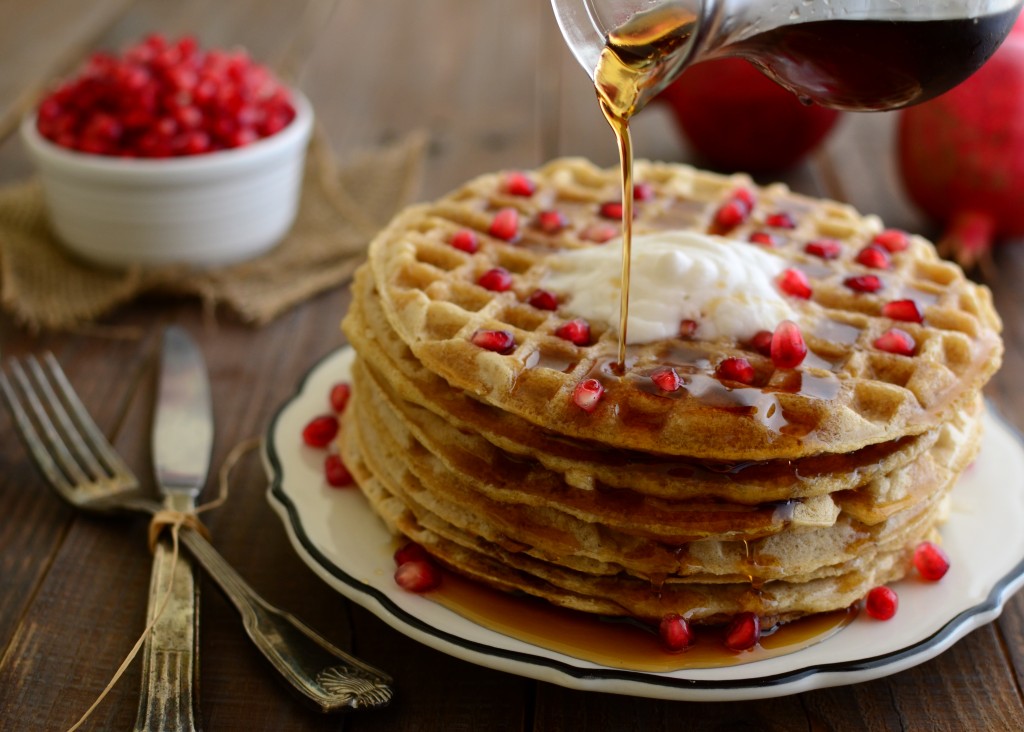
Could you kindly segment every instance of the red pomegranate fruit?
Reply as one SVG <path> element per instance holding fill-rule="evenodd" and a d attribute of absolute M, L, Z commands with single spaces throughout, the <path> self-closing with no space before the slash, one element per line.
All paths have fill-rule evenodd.
<path fill-rule="evenodd" d="M 680 129 L 705 164 L 721 170 L 759 172 L 784 170 L 796 164 L 825 138 L 840 116 L 835 110 L 801 104 L 796 96 L 765 76 L 747 61 L 739 58 L 722 58 L 699 63 L 689 68 L 657 97 L 669 106 Z"/>
<path fill-rule="evenodd" d="M 1017 31 L 1009 36 L 985 65 L 965 82 L 943 95 L 900 112 L 897 137 L 899 171 L 909 199 L 931 218 L 946 228 L 939 244 L 940 252 L 969 269 L 976 265 L 988 267 L 990 252 L 995 240 L 1024 236 L 1024 211 L 1019 194 L 1024 188 L 1024 33 Z"/>

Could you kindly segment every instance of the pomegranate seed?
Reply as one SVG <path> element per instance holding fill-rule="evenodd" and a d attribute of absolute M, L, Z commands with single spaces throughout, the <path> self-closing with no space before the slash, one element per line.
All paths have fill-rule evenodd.
<path fill-rule="evenodd" d="M 449 243 L 455 248 L 471 254 L 476 252 L 479 248 L 479 240 L 477 234 L 473 231 L 469 229 L 462 229 L 454 233 Z"/>
<path fill-rule="evenodd" d="M 807 348 L 798 325 L 792 321 L 784 320 L 778 325 L 773 334 L 771 344 L 771 358 L 775 367 L 783 369 L 790 369 L 795 368 L 801 364 L 807 355 Z"/>
<path fill-rule="evenodd" d="M 548 210 L 537 213 L 536 226 L 543 232 L 549 234 L 555 234 L 564 229 L 568 222 L 567 218 L 563 214 L 558 211 L 552 210 Z"/>
<path fill-rule="evenodd" d="M 318 448 L 323 448 L 329 445 L 337 435 L 339 428 L 339 423 L 336 415 L 320 415 L 309 421 L 302 430 L 302 439 L 307 446 Z"/>
<path fill-rule="evenodd" d="M 420 545 L 410 541 L 395 551 L 393 558 L 397 567 L 407 562 L 416 560 L 425 561 L 430 561 L 430 554 Z"/>
<path fill-rule="evenodd" d="M 753 243 L 768 247 L 776 247 L 779 243 L 779 239 L 775 236 L 767 232 L 761 231 L 750 233 L 748 240 Z"/>
<path fill-rule="evenodd" d="M 510 289 L 513 281 L 511 273 L 507 269 L 500 267 L 495 267 L 483 273 L 479 278 L 477 282 L 478 285 L 488 290 L 498 292 L 503 292 Z"/>
<path fill-rule="evenodd" d="M 856 256 L 855 261 L 865 266 L 876 269 L 889 269 L 891 264 L 889 256 L 885 249 L 876 245 L 869 245 L 860 251 Z"/>
<path fill-rule="evenodd" d="M 716 375 L 719 379 L 733 381 L 748 385 L 752 384 L 755 378 L 755 372 L 748 360 L 744 358 L 730 357 L 720 362 L 716 370 Z"/>
<path fill-rule="evenodd" d="M 938 581 L 946 574 L 950 566 L 949 556 L 937 545 L 929 541 L 922 541 L 915 549 L 913 556 L 913 563 L 921 577 L 930 581 Z"/>
<path fill-rule="evenodd" d="M 496 238 L 506 241 L 512 242 L 519 238 L 519 213 L 517 209 L 511 208 L 503 208 L 496 213 L 489 227 L 489 233 Z"/>
<path fill-rule="evenodd" d="M 354 478 L 343 463 L 339 455 L 332 453 L 326 456 L 324 464 L 324 471 L 326 480 L 329 485 L 333 487 L 346 487 L 354 484 Z"/>
<path fill-rule="evenodd" d="M 850 289 L 858 292 L 873 293 L 879 291 L 884 286 L 882 281 L 877 275 L 861 275 L 859 276 L 854 276 L 844 279 L 843 284 Z"/>
<path fill-rule="evenodd" d="M 580 408 L 588 413 L 592 413 L 596 408 L 604 393 L 604 386 L 596 379 L 590 378 L 582 381 L 575 387 L 572 396 L 573 402 Z"/>
<path fill-rule="evenodd" d="M 668 613 L 661 619 L 659 626 L 659 634 L 663 645 L 668 651 L 677 652 L 687 649 L 695 641 L 695 636 L 686 619 L 675 613 Z"/>
<path fill-rule="evenodd" d="M 341 382 L 332 386 L 329 395 L 329 400 L 332 408 L 336 414 L 341 414 L 345 409 L 351 395 L 351 386 L 347 383 Z"/>
<path fill-rule="evenodd" d="M 683 382 L 681 378 L 673 368 L 669 367 L 663 367 L 651 373 L 650 377 L 653 383 L 660 389 L 667 392 L 672 392 L 676 391 L 682 386 Z"/>
<path fill-rule="evenodd" d="M 734 228 L 743 222 L 749 214 L 750 209 L 744 202 L 737 199 L 731 199 L 718 208 L 714 216 L 714 224 L 722 229 L 727 230 Z"/>
<path fill-rule="evenodd" d="M 891 328 L 876 339 L 873 344 L 875 348 L 887 352 L 907 356 L 911 356 L 915 354 L 916 344 L 913 338 L 909 333 L 897 328 Z"/>
<path fill-rule="evenodd" d="M 894 229 L 886 229 L 878 234 L 873 238 L 872 243 L 879 245 L 892 253 L 903 251 L 908 247 L 910 242 L 908 234 L 902 230 Z"/>
<path fill-rule="evenodd" d="M 431 562 L 427 560 L 408 560 L 397 567 L 394 577 L 396 583 L 405 590 L 416 593 L 423 593 L 436 588 L 441 582 L 440 570 Z"/>
<path fill-rule="evenodd" d="M 620 228 L 607 224 L 597 223 L 587 227 L 579 234 L 582 239 L 601 244 L 605 243 L 620 234 Z"/>
<path fill-rule="evenodd" d="M 804 299 L 809 299 L 812 295 L 812 291 L 806 274 L 800 270 L 791 268 L 783 271 L 779 278 L 779 287 L 782 292 L 793 297 Z"/>
<path fill-rule="evenodd" d="M 599 212 L 602 217 L 615 220 L 621 220 L 623 216 L 623 203 L 617 202 L 606 202 L 602 204 L 599 209 Z"/>
<path fill-rule="evenodd" d="M 869 615 L 878 620 L 889 620 L 895 615 L 898 608 L 898 596 L 891 588 L 884 586 L 880 586 L 872 589 L 868 592 L 865 604 L 865 608 Z"/>
<path fill-rule="evenodd" d="M 589 323 L 586 320 L 577 318 L 566 322 L 555 330 L 555 335 L 578 346 L 586 346 L 590 344 L 591 340 L 591 335 Z"/>
<path fill-rule="evenodd" d="M 838 258 L 842 250 L 842 246 L 840 242 L 830 239 L 819 239 L 807 243 L 803 249 L 806 253 L 828 260 L 834 259 Z"/>
<path fill-rule="evenodd" d="M 732 198 L 739 201 L 746 206 L 748 212 L 754 208 L 756 201 L 754 193 L 751 189 L 743 187 L 732 190 L 731 197 Z"/>
<path fill-rule="evenodd" d="M 527 176 L 520 172 L 514 172 L 509 174 L 505 177 L 504 186 L 505 192 L 511 195 L 525 197 L 532 196 L 536 189 L 536 184 Z"/>
<path fill-rule="evenodd" d="M 654 190 L 648 183 L 636 183 L 633 188 L 633 199 L 638 202 L 651 200 L 654 196 Z"/>
<path fill-rule="evenodd" d="M 741 651 L 748 650 L 757 645 L 760 639 L 760 621 L 758 616 L 751 612 L 743 612 L 733 618 L 727 629 L 724 643 L 727 648 L 734 651 Z"/>
<path fill-rule="evenodd" d="M 796 228 L 796 222 L 792 215 L 786 212 L 779 212 L 767 216 L 765 222 L 767 226 L 774 228 L 792 229 Z"/>
<path fill-rule="evenodd" d="M 195 40 L 186 37 L 172 44 L 143 41 L 128 48 L 119 58 L 109 54 L 92 54 L 76 77 L 64 84 L 41 102 L 37 122 L 41 134 L 62 146 L 94 153 L 124 157 L 167 157 L 173 155 L 193 155 L 246 144 L 276 132 L 289 124 L 296 115 L 288 93 L 268 71 L 242 54 L 232 54 L 232 68 L 225 66 L 226 54 L 217 51 L 199 52 Z"/>
<path fill-rule="evenodd" d="M 511 332 L 503 330 L 486 330 L 482 329 L 474 332 L 470 339 L 473 344 L 486 350 L 493 351 L 503 355 L 507 355 L 513 351 L 516 345 L 514 337 Z"/>
<path fill-rule="evenodd" d="M 750 346 L 758 353 L 766 357 L 771 357 L 771 346 L 773 338 L 773 334 L 771 331 L 764 330 L 756 332 L 750 341 Z"/>
<path fill-rule="evenodd" d="M 894 320 L 919 323 L 923 322 L 923 316 L 915 301 L 911 299 L 906 299 L 888 302 L 882 308 L 882 315 Z"/>
<path fill-rule="evenodd" d="M 698 324 L 695 320 L 685 319 L 680 322 L 679 333 L 679 337 L 684 338 L 689 338 L 693 336 L 698 328 Z"/>
<path fill-rule="evenodd" d="M 528 302 L 531 306 L 541 310 L 553 311 L 557 309 L 558 303 L 557 297 L 552 293 L 546 290 L 538 289 L 533 292 L 529 297 Z"/>

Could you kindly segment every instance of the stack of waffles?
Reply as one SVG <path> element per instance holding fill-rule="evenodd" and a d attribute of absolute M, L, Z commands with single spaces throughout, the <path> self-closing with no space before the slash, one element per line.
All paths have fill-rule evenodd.
<path fill-rule="evenodd" d="M 808 353 L 795 367 L 771 348 L 773 337 L 703 337 L 699 319 L 680 323 L 678 335 L 628 347 L 624 369 L 619 365 L 617 323 L 590 320 L 584 333 L 563 326 L 578 318 L 571 292 L 546 292 L 544 284 L 569 251 L 615 245 L 619 174 L 566 158 L 533 172 L 484 175 L 435 203 L 408 208 L 377 238 L 356 278 L 344 330 L 356 352 L 353 395 L 339 439 L 343 458 L 376 511 L 393 531 L 421 545 L 445 567 L 493 587 L 541 597 L 557 605 L 598 614 L 655 620 L 674 612 L 695 623 L 715 624 L 750 611 L 768 625 L 852 605 L 871 588 L 903 577 L 918 542 L 936 539 L 951 487 L 979 449 L 980 390 L 999 365 L 1002 346 L 990 295 L 918 237 L 883 229 L 880 221 L 837 203 L 800 196 L 779 185 L 759 188 L 742 176 L 721 176 L 678 165 L 637 163 L 636 234 L 672 230 L 710 233 L 717 247 L 758 245 L 786 271 L 799 270 L 803 291 L 780 284 Z M 728 359 L 751 366 L 738 374 L 720 367 Z M 645 257 L 639 241 L 633 257 Z"/>

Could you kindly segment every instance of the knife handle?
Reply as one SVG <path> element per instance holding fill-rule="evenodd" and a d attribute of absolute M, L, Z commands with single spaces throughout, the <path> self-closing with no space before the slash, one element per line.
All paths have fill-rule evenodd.
<path fill-rule="evenodd" d="M 142 678 L 138 711 L 134 732 L 192 732 L 200 730 L 198 686 L 199 657 L 198 634 L 198 584 L 194 579 L 191 559 L 179 552 L 176 563 L 170 543 L 162 539 L 155 548 L 151 576 L 147 624 L 152 621 L 164 599 L 170 576 L 174 574 L 173 585 L 162 614 L 158 618 L 144 644 Z"/>
<path fill-rule="evenodd" d="M 393 694 L 390 676 L 339 649 L 293 616 L 274 607 L 261 598 L 200 534 L 186 527 L 181 532 L 181 540 L 209 576 L 224 592 L 242 616 L 244 628 L 258 649 L 296 691 L 321 712 L 382 707 L 389 703 Z"/>

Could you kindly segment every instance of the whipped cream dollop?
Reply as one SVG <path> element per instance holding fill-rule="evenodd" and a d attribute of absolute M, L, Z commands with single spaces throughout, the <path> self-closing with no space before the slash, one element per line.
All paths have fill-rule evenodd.
<path fill-rule="evenodd" d="M 684 319 L 698 323 L 693 337 L 705 340 L 723 338 L 748 339 L 761 330 L 773 330 L 783 319 L 794 319 L 795 312 L 776 286 L 776 277 L 787 267 L 785 262 L 754 244 L 678 229 L 633 237 L 627 344 L 639 344 L 676 337 Z M 617 331 L 619 322 L 622 241 L 618 238 L 604 245 L 563 252 L 548 259 L 550 270 L 540 285 L 560 296 L 567 312 L 592 322 L 602 322 Z"/>

